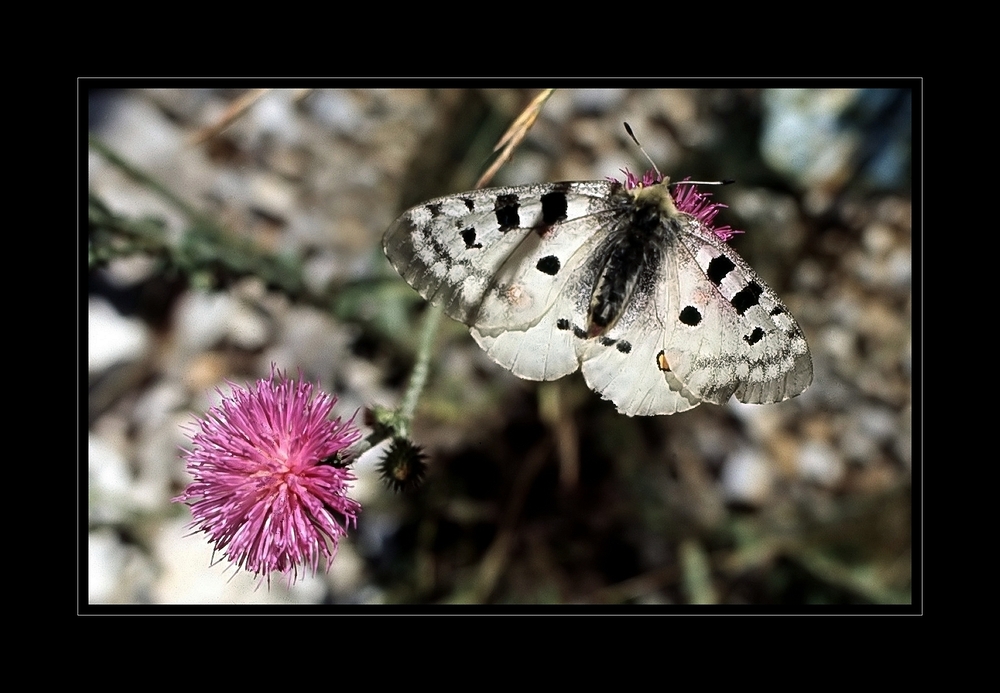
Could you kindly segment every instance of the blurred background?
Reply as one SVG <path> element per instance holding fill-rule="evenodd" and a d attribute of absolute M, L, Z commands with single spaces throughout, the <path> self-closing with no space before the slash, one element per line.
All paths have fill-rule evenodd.
<path fill-rule="evenodd" d="M 707 405 L 673 416 L 628 418 L 587 388 L 579 372 L 551 384 L 521 381 L 488 359 L 461 324 L 444 318 L 411 435 L 428 455 L 428 476 L 416 491 L 394 493 L 378 479 L 379 446 L 357 459 L 353 496 L 363 504 L 356 531 L 343 541 L 330 571 L 288 585 L 276 574 L 268 588 L 214 560 L 205 535 L 189 535 L 190 510 L 170 501 L 189 481 L 179 449 L 190 446 L 184 428 L 218 401 L 228 379 L 243 385 L 270 374 L 270 363 L 318 383 L 339 398 L 337 413 L 347 417 L 370 406 L 398 406 L 414 360 L 424 303 L 394 272 L 381 251 L 381 234 L 403 210 L 425 199 L 472 189 L 499 137 L 539 90 L 407 89 L 96 89 L 84 82 L 88 144 L 88 599 L 95 604 L 597 604 L 849 605 L 911 603 L 911 183 L 912 97 L 909 88 L 827 89 L 566 89 L 550 97 L 529 135 L 492 182 L 497 185 L 599 179 L 649 167 L 621 126 L 627 120 L 659 169 L 672 178 L 735 179 L 737 184 L 706 190 L 727 206 L 716 222 L 747 231 L 730 243 L 780 296 L 804 329 L 814 360 L 815 382 L 803 395 L 777 405 Z"/>

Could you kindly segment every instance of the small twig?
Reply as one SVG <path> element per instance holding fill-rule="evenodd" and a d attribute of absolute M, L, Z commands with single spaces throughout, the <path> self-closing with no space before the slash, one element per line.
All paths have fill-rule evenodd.
<path fill-rule="evenodd" d="M 272 89 L 255 89 L 247 92 L 233 102 L 217 122 L 194 133 L 189 140 L 190 146 L 196 146 L 214 137 L 230 126 L 234 122 L 248 111 L 250 107 Z"/>
<path fill-rule="evenodd" d="M 669 564 L 611 585 L 603 586 L 577 602 L 584 604 L 620 604 L 639 599 L 653 594 L 678 580 L 678 568 L 676 564 Z"/>

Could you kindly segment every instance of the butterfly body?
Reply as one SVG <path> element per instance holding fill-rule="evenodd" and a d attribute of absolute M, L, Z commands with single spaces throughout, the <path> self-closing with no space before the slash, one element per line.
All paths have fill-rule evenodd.
<path fill-rule="evenodd" d="M 803 334 L 782 303 L 745 262 L 704 223 L 705 216 L 680 209 L 666 182 L 634 182 L 630 174 L 626 184 L 610 181 L 558 183 L 478 190 L 431 200 L 404 213 L 385 233 L 384 250 L 398 273 L 426 299 L 442 305 L 447 315 L 468 324 L 474 338 L 496 362 L 524 379 L 552 380 L 581 369 L 588 385 L 629 415 L 669 414 L 689 409 L 704 401 L 721 404 L 734 395 L 743 402 L 777 402 L 799 394 L 812 380 L 812 364 Z"/>

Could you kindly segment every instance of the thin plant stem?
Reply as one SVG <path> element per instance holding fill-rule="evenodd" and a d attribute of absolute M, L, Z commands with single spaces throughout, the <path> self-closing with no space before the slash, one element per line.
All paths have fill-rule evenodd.
<path fill-rule="evenodd" d="M 440 305 L 430 305 L 426 311 L 422 327 L 417 357 L 400 410 L 401 421 L 399 434 L 408 438 L 408 429 L 414 415 L 419 397 L 425 385 L 429 371 L 429 365 L 434 343 L 443 309 Z"/>

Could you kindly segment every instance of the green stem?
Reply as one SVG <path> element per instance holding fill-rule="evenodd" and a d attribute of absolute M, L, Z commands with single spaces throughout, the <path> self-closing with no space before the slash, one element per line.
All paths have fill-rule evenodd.
<path fill-rule="evenodd" d="M 426 312 L 422 327 L 418 354 L 399 413 L 400 413 L 398 435 L 408 437 L 410 424 L 413 418 L 419 397 L 426 383 L 432 350 L 443 310 L 441 306 L 431 305 Z"/>

